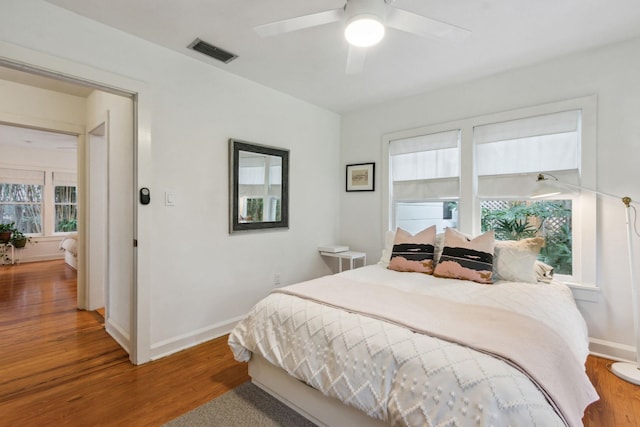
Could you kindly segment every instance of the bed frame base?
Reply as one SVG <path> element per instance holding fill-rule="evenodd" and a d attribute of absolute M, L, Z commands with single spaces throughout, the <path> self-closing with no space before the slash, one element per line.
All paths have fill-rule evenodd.
<path fill-rule="evenodd" d="M 257 354 L 253 354 L 249 364 L 249 374 L 252 378 L 253 383 L 311 421 L 319 426 L 327 426 L 379 427 L 386 426 L 384 422 L 369 417 L 364 413 L 352 407 L 345 405 L 338 400 L 324 395 L 317 390 L 290 376 L 283 370 L 273 365 Z"/>

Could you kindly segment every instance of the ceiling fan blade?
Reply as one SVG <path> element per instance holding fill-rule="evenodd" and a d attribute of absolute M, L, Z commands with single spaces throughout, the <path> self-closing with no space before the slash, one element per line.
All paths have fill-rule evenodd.
<path fill-rule="evenodd" d="M 434 37 L 440 39 L 445 39 L 454 42 L 459 42 L 471 34 L 470 30 L 430 18 L 400 9 L 393 7 L 389 7 L 386 22 L 388 26 L 403 31 L 415 34 L 424 37 Z"/>
<path fill-rule="evenodd" d="M 267 37 L 289 32 L 326 24 L 336 22 L 342 19 L 344 9 L 334 9 L 326 11 L 302 16 L 283 20 L 257 26 L 253 29 L 262 37 Z"/>
<path fill-rule="evenodd" d="M 351 75 L 358 74 L 362 72 L 364 65 L 366 57 L 366 53 L 367 49 L 363 47 L 358 47 L 349 45 L 346 68 L 346 74 Z"/>

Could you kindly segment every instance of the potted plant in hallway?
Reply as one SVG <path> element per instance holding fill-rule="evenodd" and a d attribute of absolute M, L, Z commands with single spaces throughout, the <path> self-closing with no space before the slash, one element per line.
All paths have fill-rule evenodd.
<path fill-rule="evenodd" d="M 1 223 L 0 226 L 0 243 L 8 243 L 11 239 L 11 237 L 15 229 L 15 223 L 13 222 L 11 223 Z"/>
<path fill-rule="evenodd" d="M 25 235 L 20 231 L 16 230 L 13 231 L 13 232 L 10 240 L 12 245 L 16 248 L 24 248 L 28 242 L 31 242 L 31 238 Z"/>

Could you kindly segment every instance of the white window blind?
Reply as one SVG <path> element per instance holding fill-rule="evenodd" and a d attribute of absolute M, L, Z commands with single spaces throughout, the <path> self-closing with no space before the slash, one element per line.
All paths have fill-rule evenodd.
<path fill-rule="evenodd" d="M 238 180 L 241 185 L 261 185 L 265 184 L 265 168 L 269 167 L 268 185 L 281 185 L 282 181 L 282 159 L 276 156 L 261 156 L 245 157 L 241 157 L 239 168 L 239 178 Z"/>
<path fill-rule="evenodd" d="M 16 169 L 0 168 L 0 183 L 15 184 L 40 185 L 44 185 L 45 179 L 45 175 L 44 171 L 22 170 Z"/>
<path fill-rule="evenodd" d="M 533 184 L 530 173 L 549 172 L 561 176 L 564 181 L 577 183 L 579 175 L 581 114 L 580 110 L 567 111 L 478 126 L 474 127 L 474 142 L 476 146 L 476 168 L 478 176 L 478 196 L 482 198 L 501 197 L 526 197 L 531 193 Z"/>
<path fill-rule="evenodd" d="M 416 201 L 449 198 L 457 198 L 459 194 L 459 148 L 460 130 L 454 130 L 390 141 L 389 150 L 393 201 Z"/>
<path fill-rule="evenodd" d="M 67 186 L 72 187 L 77 186 L 77 174 L 69 172 L 59 172 L 55 171 L 57 172 L 53 172 L 53 186 Z"/>
<path fill-rule="evenodd" d="M 265 178 L 265 156 L 254 156 L 252 157 L 241 157 L 240 160 L 238 182 L 242 185 L 260 185 L 264 184 Z"/>
<path fill-rule="evenodd" d="M 282 170 L 281 159 L 277 157 L 278 164 L 271 163 L 269 177 L 269 185 L 282 185 Z M 272 161 L 276 159 L 277 158 L 273 158 Z"/>
<path fill-rule="evenodd" d="M 278 197 L 281 195 L 282 181 L 282 158 L 275 156 L 270 156 L 259 155 L 255 156 L 242 156 L 240 159 L 238 183 L 241 196 L 254 198 L 268 196 L 274 196 Z M 268 171 L 268 175 L 264 172 Z"/>

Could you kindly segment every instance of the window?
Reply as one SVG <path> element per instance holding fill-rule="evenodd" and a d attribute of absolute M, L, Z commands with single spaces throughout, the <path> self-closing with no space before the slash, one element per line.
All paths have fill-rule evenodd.
<path fill-rule="evenodd" d="M 576 109 L 476 126 L 472 129 L 475 148 L 478 180 L 477 191 L 481 204 L 481 231 L 494 229 L 498 240 L 519 240 L 523 238 L 538 236 L 545 238 L 545 245 L 538 259 L 553 266 L 556 274 L 573 276 L 572 220 L 572 201 L 568 199 L 548 201 L 529 201 L 531 173 L 548 172 L 562 176 L 564 181 L 578 181 L 579 177 L 581 110 Z"/>
<path fill-rule="evenodd" d="M 282 164 L 282 158 L 277 156 L 256 155 L 248 152 L 241 157 L 242 162 L 238 171 L 239 190 L 243 196 L 239 197 L 239 204 L 240 222 L 277 222 L 281 221 Z"/>
<path fill-rule="evenodd" d="M 244 197 L 240 199 L 241 205 L 240 210 L 242 214 L 241 222 L 252 222 L 254 221 L 261 222 L 263 221 L 263 206 L 264 202 L 263 198 L 248 198 Z"/>
<path fill-rule="evenodd" d="M 53 172 L 54 202 L 54 232 L 68 232 L 77 231 L 77 189 L 76 184 L 77 178 L 75 173 L 57 172 Z"/>
<path fill-rule="evenodd" d="M 462 120 L 383 136 L 384 148 L 389 163 L 383 166 L 383 191 L 388 193 L 383 211 L 389 230 L 399 226 L 413 233 L 435 223 L 439 228 L 451 226 L 473 235 L 494 228 L 498 239 L 517 239 L 537 235 L 545 237 L 546 245 L 539 258 L 555 267 L 556 278 L 595 287 L 595 224 L 596 198 L 589 194 L 564 194 L 553 200 L 534 200 L 529 197 L 535 188 L 536 173 L 546 172 L 558 177 L 560 181 L 595 189 L 595 124 L 596 100 L 594 96 L 572 100 Z"/>
<path fill-rule="evenodd" d="M 435 224 L 440 232 L 446 227 L 457 227 L 454 213 L 459 195 L 459 148 L 460 130 L 451 130 L 398 139 L 390 141 L 389 150 L 391 173 L 391 187 L 394 224 L 412 233 L 416 233 L 425 228 Z"/>
<path fill-rule="evenodd" d="M 482 213 L 481 220 L 482 231 L 494 230 L 496 239 L 501 240 L 518 240 L 526 238 L 539 236 L 545 238 L 545 245 L 541 250 L 538 259 L 554 267 L 554 273 L 562 275 L 572 275 L 573 256 L 572 239 L 572 205 L 571 200 L 559 200 L 539 201 L 521 200 L 517 201 L 509 200 L 483 200 L 481 204 Z"/>
<path fill-rule="evenodd" d="M 24 233 L 37 234 L 42 233 L 42 224 L 44 172 L 7 169 L 0 169 L 0 221 L 3 223 L 15 223 L 16 228 Z"/>
<path fill-rule="evenodd" d="M 0 222 L 5 223 L 15 222 L 17 229 L 26 234 L 50 235 L 57 232 L 69 232 L 77 230 L 77 196 L 76 173 L 27 170 L 0 168 Z"/>
<path fill-rule="evenodd" d="M 55 232 L 66 232 L 77 231 L 77 203 L 76 186 L 55 186 L 54 192 L 55 194 L 54 200 L 55 214 Z"/>

